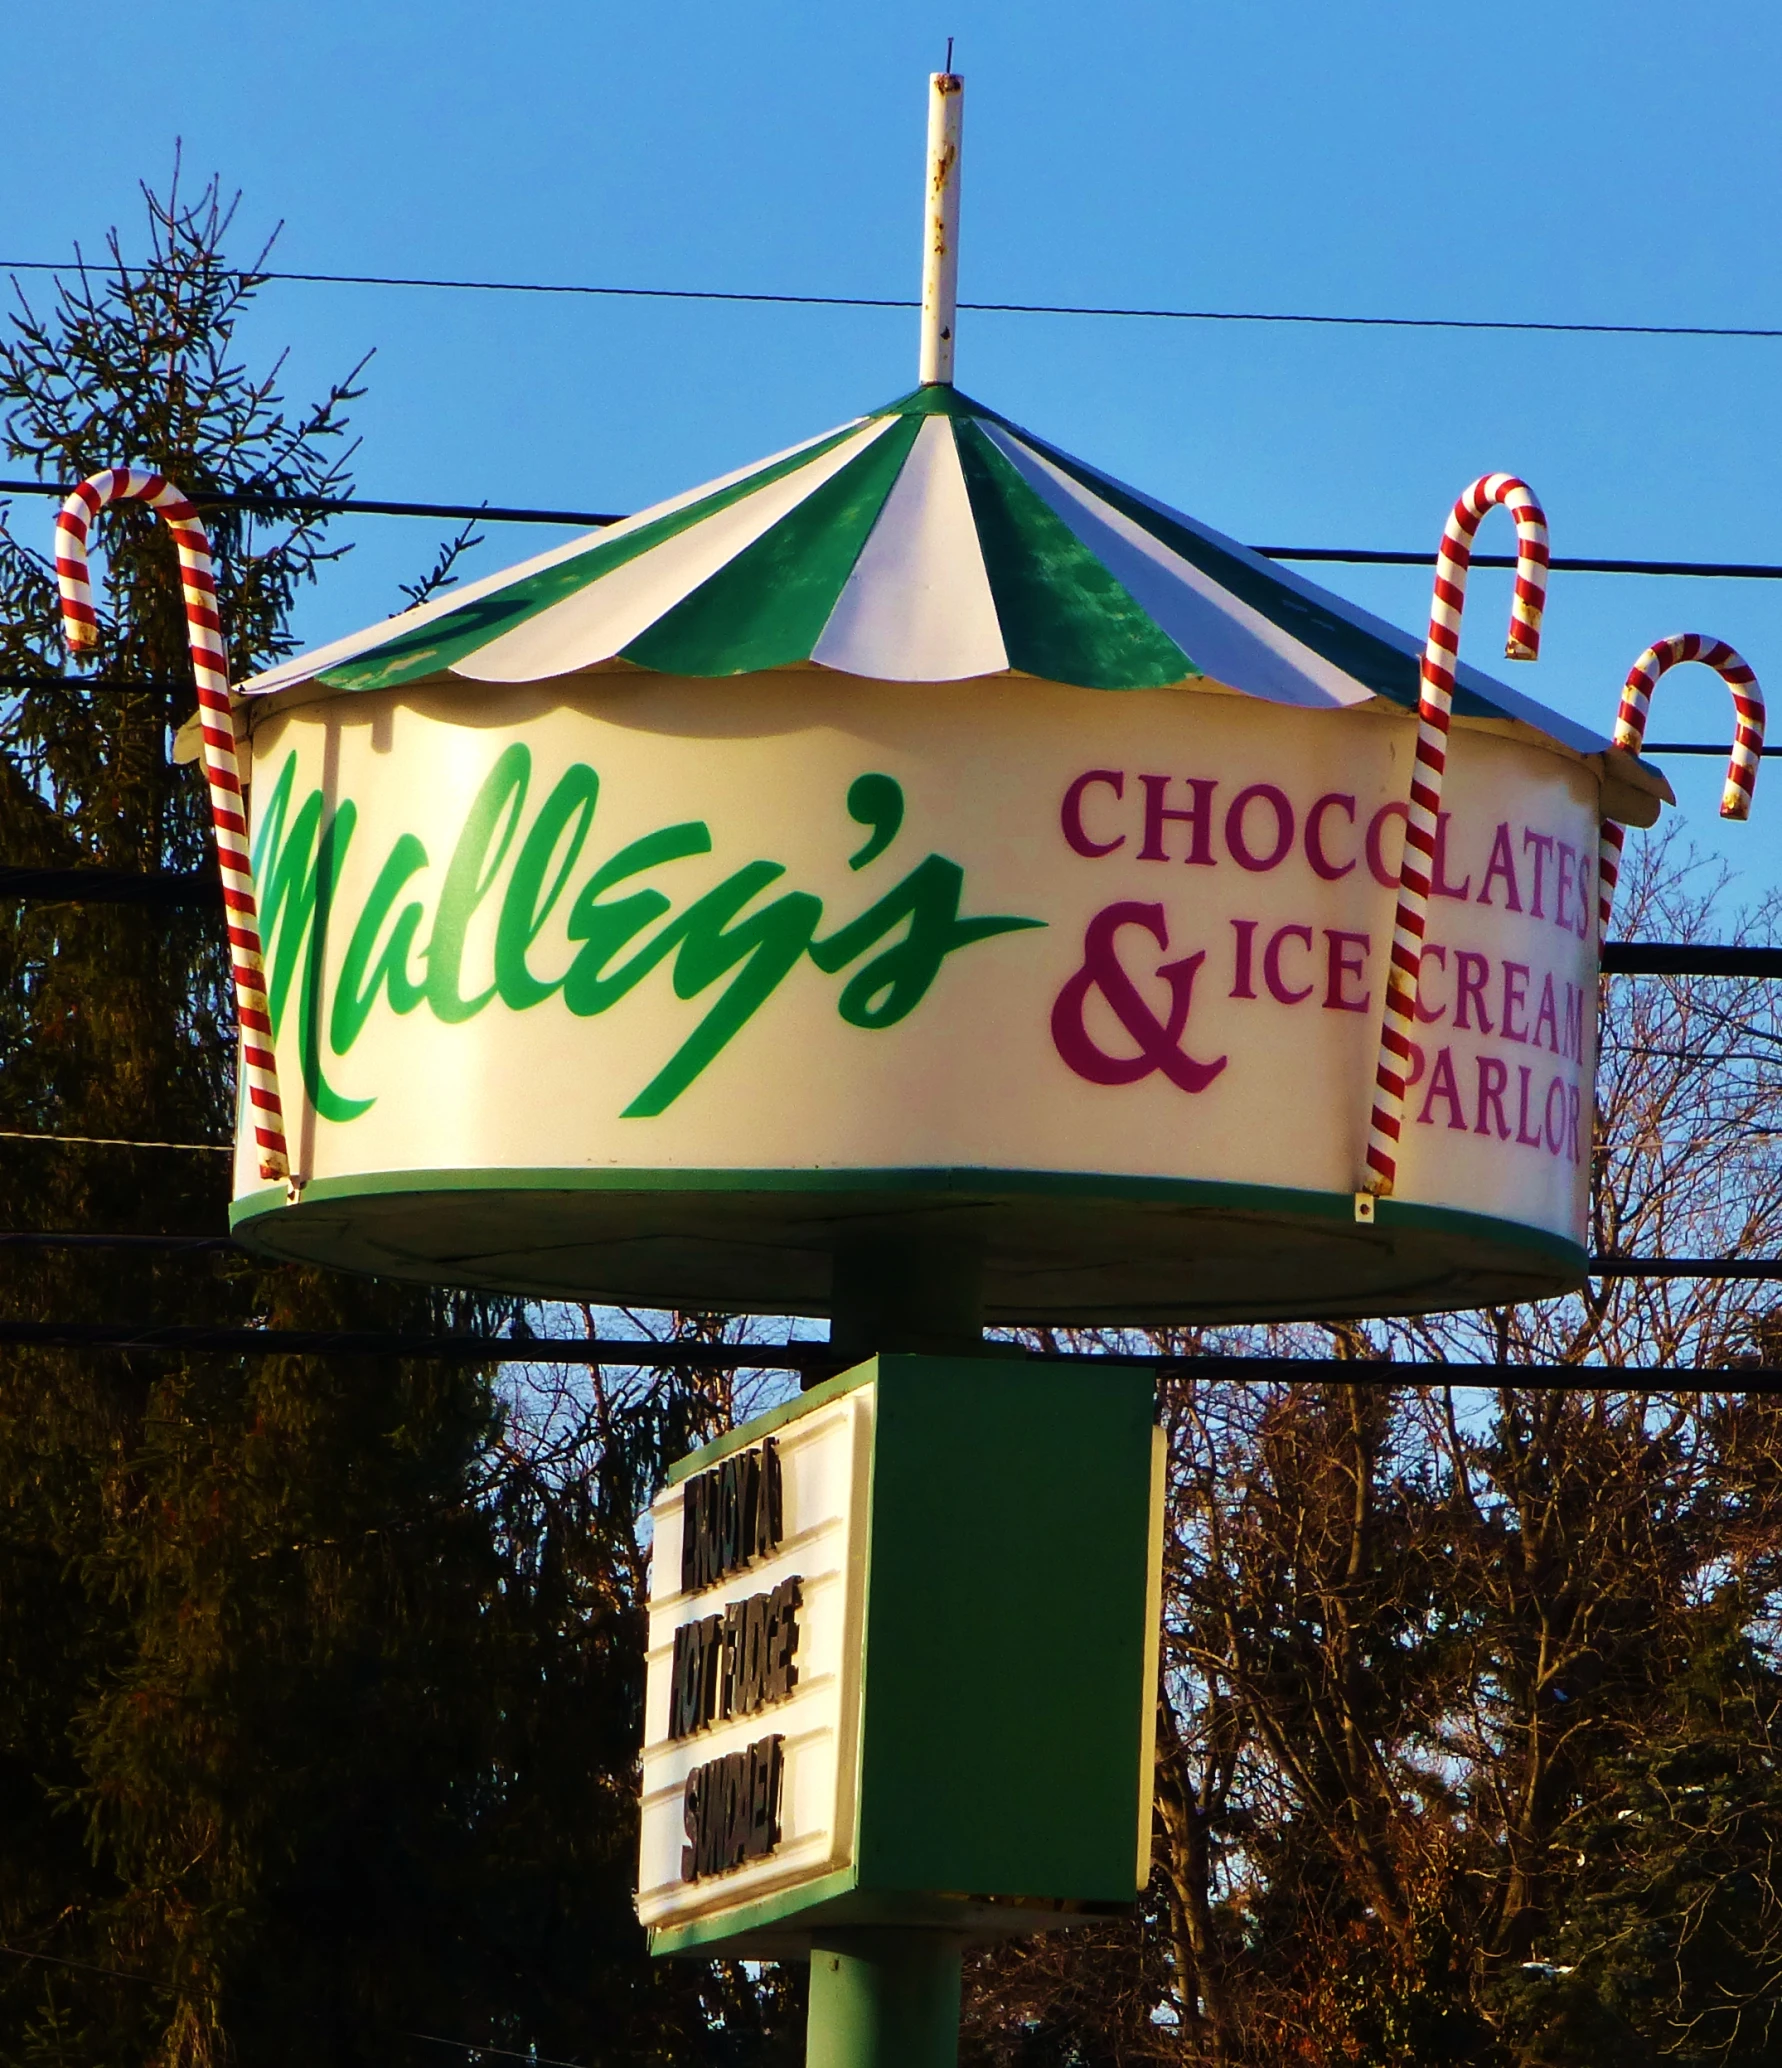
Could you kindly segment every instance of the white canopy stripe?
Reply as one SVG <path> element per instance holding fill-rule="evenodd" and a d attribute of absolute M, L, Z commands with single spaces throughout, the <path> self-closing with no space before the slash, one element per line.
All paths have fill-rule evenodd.
<path fill-rule="evenodd" d="M 925 422 L 811 654 L 813 661 L 838 671 L 882 679 L 942 682 L 1004 672 L 1009 665 L 957 451 L 953 423 L 936 415 Z"/>

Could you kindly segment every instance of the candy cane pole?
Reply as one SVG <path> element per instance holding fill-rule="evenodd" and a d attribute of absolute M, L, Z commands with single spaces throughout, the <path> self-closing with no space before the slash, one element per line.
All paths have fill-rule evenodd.
<path fill-rule="evenodd" d="M 98 644 L 98 623 L 89 582 L 88 537 L 91 520 L 111 502 L 141 501 L 165 518 L 177 548 L 201 722 L 202 750 L 229 932 L 242 1063 L 263 1179 L 290 1177 L 245 816 L 209 541 L 194 508 L 180 491 L 159 474 L 125 467 L 97 473 L 72 492 L 57 518 L 56 563 L 66 641 L 75 653 Z"/>
<path fill-rule="evenodd" d="M 1674 635 L 1654 643 L 1641 654 L 1626 678 L 1613 734 L 1615 745 L 1637 754 L 1643 743 L 1651 693 L 1662 675 L 1677 664 L 1696 660 L 1716 670 L 1731 690 L 1735 711 L 1735 735 L 1720 807 L 1721 817 L 1740 821 L 1748 819 L 1764 736 L 1765 704 L 1753 670 L 1728 643 L 1693 633 Z M 1599 853 L 1599 938 L 1606 938 L 1625 837 L 1624 825 L 1605 818 L 1601 826 Z"/>
<path fill-rule="evenodd" d="M 1545 516 L 1532 491 L 1518 477 L 1496 474 L 1478 479 L 1458 498 L 1446 525 L 1438 558 L 1427 641 L 1422 661 L 1418 733 L 1384 1003 L 1363 1189 L 1357 1200 L 1357 1218 L 1372 1218 L 1372 1196 L 1390 1196 L 1395 1182 L 1428 904 L 1431 893 L 1460 631 L 1473 538 L 1487 510 L 1501 503 L 1514 517 L 1519 547 L 1506 653 L 1513 660 L 1537 658 L 1549 558 Z"/>

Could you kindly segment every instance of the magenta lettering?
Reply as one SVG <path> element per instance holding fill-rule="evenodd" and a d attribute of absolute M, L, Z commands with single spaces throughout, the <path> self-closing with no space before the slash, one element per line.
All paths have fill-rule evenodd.
<path fill-rule="evenodd" d="M 1527 1133 L 1532 1067 L 1518 1066 L 1520 1084 L 1519 1091 L 1519 1113 L 1516 1140 L 1520 1146 L 1541 1146 L 1541 1135 L 1538 1127 L 1533 1134 Z"/>
<path fill-rule="evenodd" d="M 1232 925 L 1236 936 L 1234 981 L 1230 996 L 1234 998 L 1256 999 L 1257 995 L 1252 980 L 1252 961 L 1254 937 L 1259 922 L 1253 920 L 1232 920 Z"/>
<path fill-rule="evenodd" d="M 1582 1062 L 1582 1019 L 1583 991 L 1567 982 L 1564 988 L 1564 1030 L 1559 1054 L 1575 1061 Z"/>
<path fill-rule="evenodd" d="M 1161 949 L 1169 946 L 1163 905 L 1124 901 L 1106 907 L 1092 918 L 1085 932 L 1083 964 L 1060 991 L 1051 1016 L 1051 1032 L 1060 1057 L 1077 1075 L 1101 1086 L 1133 1084 L 1158 1071 L 1185 1093 L 1200 1093 L 1224 1070 L 1228 1057 L 1204 1064 L 1184 1054 L 1180 1045 L 1191 1007 L 1194 978 L 1205 958 L 1205 950 L 1157 967 L 1155 974 L 1169 986 L 1170 1000 L 1167 1018 L 1158 1018 L 1120 961 L 1116 940 L 1121 929 L 1134 926 L 1148 933 Z M 1136 1056 L 1111 1056 L 1097 1046 L 1085 1026 L 1084 1011 L 1090 991 L 1098 990 L 1138 1049 Z"/>
<path fill-rule="evenodd" d="M 1125 844 L 1126 835 L 1122 833 L 1110 840 L 1097 842 L 1085 829 L 1082 816 L 1083 797 L 1089 788 L 1098 785 L 1109 788 L 1117 800 L 1123 798 L 1124 772 L 1095 768 L 1075 778 L 1066 791 L 1061 810 L 1061 826 L 1068 845 L 1078 854 L 1087 858 L 1095 858 L 1109 854 Z"/>
<path fill-rule="evenodd" d="M 1551 974 L 1545 974 L 1542 991 L 1532 1038 L 1534 1045 L 1548 1047 L 1555 1054 L 1561 1054 L 1556 1009 L 1554 980 Z M 1542 1028 L 1548 1029 L 1547 1041 L 1542 1040 Z"/>
<path fill-rule="evenodd" d="M 1327 980 L 1323 1009 L 1362 1012 L 1367 1011 L 1368 1001 L 1364 975 L 1364 960 L 1371 948 L 1371 938 L 1369 934 L 1327 928 Z M 1363 979 L 1364 987 L 1360 998 L 1350 996 L 1346 978 Z"/>
<path fill-rule="evenodd" d="M 1448 884 L 1445 879 L 1447 835 L 1451 814 L 1443 812 L 1439 815 L 1435 842 L 1432 878 L 1432 896 L 1463 900 L 1470 894 L 1471 878 L 1470 873 L 1458 888 Z"/>
<path fill-rule="evenodd" d="M 1575 1166 L 1580 1160 L 1579 1130 L 1580 1108 L 1580 1095 L 1578 1086 L 1568 1084 L 1566 1088 L 1568 1143 L 1568 1158 Z"/>
<path fill-rule="evenodd" d="M 1545 864 L 1551 858 L 1555 844 L 1554 836 L 1537 833 L 1525 828 L 1523 836 L 1524 850 L 1532 845 L 1535 849 L 1534 876 L 1531 916 L 1538 919 L 1545 917 L 1543 905 L 1543 880 Z"/>
<path fill-rule="evenodd" d="M 1326 793 L 1314 802 L 1305 821 L 1305 846 L 1308 860 L 1315 874 L 1325 881 L 1337 881 L 1353 871 L 1356 865 L 1354 857 L 1340 865 L 1334 864 L 1325 853 L 1322 832 L 1323 819 L 1330 809 L 1340 808 L 1353 826 L 1356 814 L 1356 799 L 1352 794 Z"/>
<path fill-rule="evenodd" d="M 1526 984 L 1531 972 L 1527 966 L 1507 961 L 1503 967 L 1503 982 L 1501 1032 L 1503 1039 L 1526 1045 L 1529 1038 L 1526 1028 L 1515 1025 L 1515 1016 L 1526 1009 Z"/>
<path fill-rule="evenodd" d="M 1562 841 L 1558 843 L 1559 866 L 1554 924 L 1570 931 L 1572 926 L 1567 907 L 1576 872 L 1576 850 L 1569 844 Z"/>
<path fill-rule="evenodd" d="M 1488 867 L 1476 902 L 1486 906 L 1492 906 L 1491 888 L 1494 881 L 1502 880 L 1507 893 L 1505 903 L 1508 910 L 1520 913 L 1523 909 L 1516 877 L 1513 854 L 1507 822 L 1499 822 L 1494 838 Z"/>
<path fill-rule="evenodd" d="M 1193 800 L 1187 808 L 1167 807 L 1165 801 L 1171 777 L 1147 774 L 1139 776 L 1145 793 L 1143 842 L 1138 859 L 1150 861 L 1167 860 L 1163 837 L 1166 821 L 1185 822 L 1190 828 L 1190 845 L 1183 859 L 1185 863 L 1212 866 L 1215 860 L 1211 849 L 1211 801 L 1217 782 L 1212 779 L 1185 779 Z"/>
<path fill-rule="evenodd" d="M 1426 965 L 1431 958 L 1435 959 L 1445 972 L 1447 963 L 1447 952 L 1444 946 L 1425 943 L 1420 953 L 1416 1005 L 1416 1016 L 1422 1024 L 1436 1024 L 1445 1016 L 1446 1008 L 1441 1006 L 1431 1010 L 1426 1006 L 1427 984 Z"/>
<path fill-rule="evenodd" d="M 1431 1075 L 1429 1089 L 1418 1118 L 1420 1124 L 1432 1124 L 1432 1110 L 1438 1097 L 1446 1102 L 1448 1110 L 1447 1126 L 1454 1131 L 1466 1131 L 1467 1123 L 1461 1104 L 1451 1050 L 1445 1046 L 1439 1050 Z"/>
<path fill-rule="evenodd" d="M 1381 887 L 1388 889 L 1398 889 L 1400 880 L 1397 870 L 1389 869 L 1385 861 L 1383 845 L 1384 826 L 1389 819 L 1396 817 L 1403 826 L 1408 823 L 1408 806 L 1394 801 L 1383 806 L 1372 816 L 1367 829 L 1365 847 L 1369 870 Z"/>
<path fill-rule="evenodd" d="M 1480 1032 L 1488 1035 L 1494 1030 L 1484 1002 L 1484 989 L 1489 977 L 1489 962 L 1487 957 L 1474 951 L 1458 950 L 1457 955 L 1457 981 L 1455 1027 L 1464 1032 L 1473 1025 L 1468 1016 L 1469 1001 L 1478 1013 L 1477 1025 Z"/>
<path fill-rule="evenodd" d="M 1565 1126 L 1567 1105 L 1566 1084 L 1560 1076 L 1554 1075 L 1547 1091 L 1543 1121 L 1546 1148 L 1556 1157 L 1562 1153 L 1565 1145 Z M 1558 1104 L 1557 1119 L 1555 1115 L 1555 1101 L 1556 1095 Z"/>
<path fill-rule="evenodd" d="M 1510 1139 L 1511 1129 L 1504 1112 L 1503 1096 L 1508 1084 L 1508 1070 L 1506 1064 L 1494 1057 L 1477 1057 L 1476 1061 L 1478 1077 L 1477 1116 L 1474 1132 L 1486 1136 L 1492 1131 L 1487 1125 L 1487 1111 L 1494 1111 L 1496 1116 L 1496 1130 L 1500 1139 Z"/>
<path fill-rule="evenodd" d="M 1226 843 L 1234 859 L 1245 869 L 1252 872 L 1267 872 L 1278 866 L 1292 846 L 1295 832 L 1295 817 L 1291 803 L 1283 791 L 1274 784 L 1259 783 L 1248 787 L 1239 793 L 1228 810 L 1225 822 Z M 1265 800 L 1275 815 L 1275 846 L 1267 855 L 1259 855 L 1250 848 L 1246 836 L 1246 815 L 1251 805 Z"/>
<path fill-rule="evenodd" d="M 1314 987 L 1311 983 L 1298 990 L 1287 989 L 1280 966 L 1281 951 L 1286 941 L 1295 938 L 1300 939 L 1309 953 L 1313 944 L 1312 931 L 1308 925 L 1286 925 L 1277 930 L 1266 944 L 1263 960 L 1264 979 L 1270 993 L 1278 1002 L 1289 1005 L 1296 1004 L 1310 996 Z"/>

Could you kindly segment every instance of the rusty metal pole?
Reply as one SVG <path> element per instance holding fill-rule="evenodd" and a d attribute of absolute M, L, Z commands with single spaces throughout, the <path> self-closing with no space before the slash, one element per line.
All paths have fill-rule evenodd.
<path fill-rule="evenodd" d="M 961 75 L 945 72 L 930 76 L 921 319 L 920 381 L 924 385 L 951 384 L 953 379 L 960 197 L 960 164 L 964 81 Z"/>

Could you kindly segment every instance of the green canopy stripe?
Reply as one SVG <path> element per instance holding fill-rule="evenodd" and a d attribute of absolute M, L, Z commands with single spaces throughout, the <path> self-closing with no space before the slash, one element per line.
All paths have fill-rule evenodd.
<path fill-rule="evenodd" d="M 719 677 L 786 666 L 809 658 L 920 432 L 920 419 L 912 415 L 899 421 L 715 574 L 687 594 L 622 651 L 622 659 L 659 672 L 694 677 Z"/>
<path fill-rule="evenodd" d="M 1278 575 L 1255 568 L 1106 476 L 1022 429 L 1015 434 L 1024 444 L 1156 538 L 1268 620 L 1358 682 L 1404 707 L 1416 707 L 1420 692 L 1420 664 L 1416 654 L 1402 652 L 1353 623 L 1335 607 L 1327 607 L 1286 584 Z"/>
<path fill-rule="evenodd" d="M 329 687 L 347 690 L 387 688 L 433 674 L 580 591 L 594 581 L 766 487 L 818 461 L 848 439 L 860 436 L 864 425 L 859 419 L 829 436 L 620 537 L 592 545 L 586 553 L 510 585 L 322 673 L 318 679 Z"/>
<path fill-rule="evenodd" d="M 1010 666 L 1037 677 L 1105 690 L 1160 687 L 1194 677 L 1199 672 L 1177 643 L 1163 632 L 1107 568 L 1046 505 L 972 421 L 955 424 L 957 448 Z"/>

